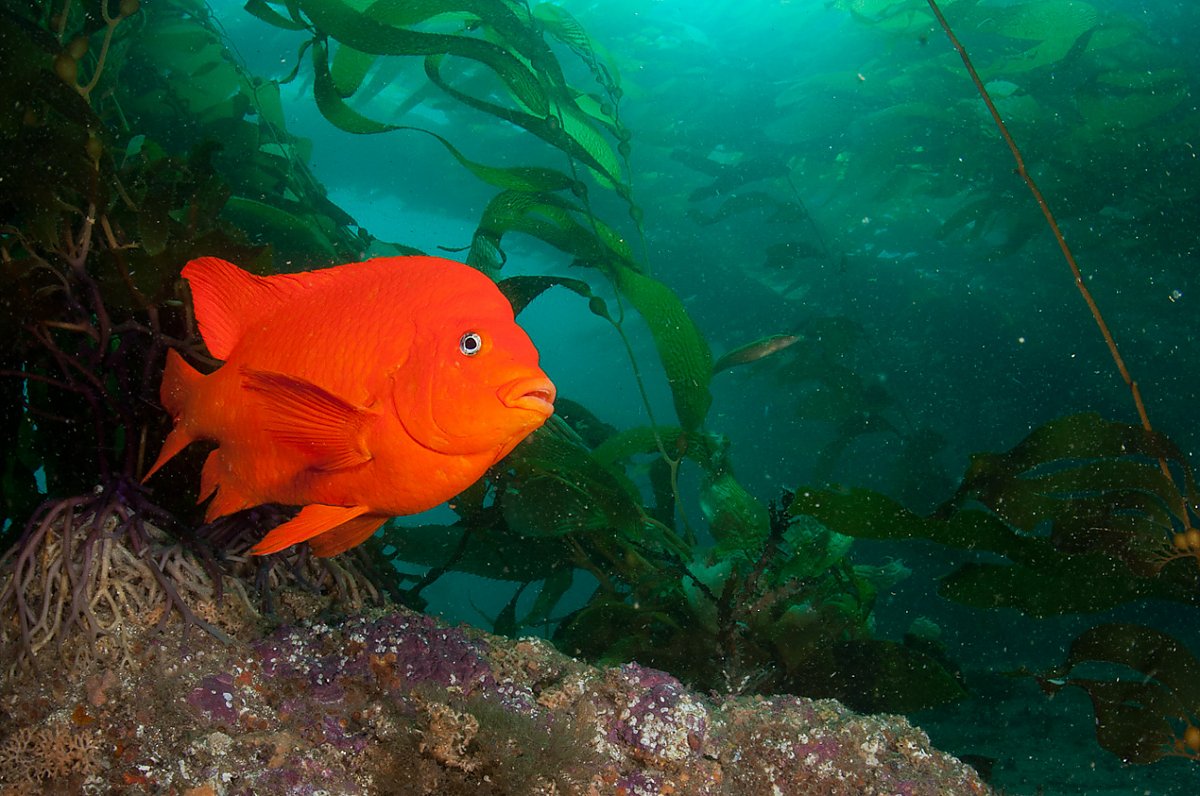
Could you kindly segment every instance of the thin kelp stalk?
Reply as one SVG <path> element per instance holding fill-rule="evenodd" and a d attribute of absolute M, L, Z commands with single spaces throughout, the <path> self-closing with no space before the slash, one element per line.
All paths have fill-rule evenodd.
<path fill-rule="evenodd" d="M 1137 385 L 1120 354 L 1115 340 L 1084 280 L 1073 254 L 1060 229 L 1056 219 L 1031 175 L 1027 171 L 1022 155 L 973 65 L 965 48 L 957 38 L 934 0 L 927 0 L 928 4 L 962 60 L 981 97 L 985 103 L 1016 162 L 1016 171 L 1027 185 L 1044 216 L 1073 274 L 1076 286 L 1086 303 L 1102 335 L 1119 372 L 1129 389 L 1143 429 L 1149 434 L 1155 434 Z M 1191 557 L 1200 565 L 1200 535 L 1192 521 L 1195 492 L 1190 473 L 1185 466 L 1183 474 L 1184 487 L 1172 497 L 1172 512 L 1180 524 L 1169 533 L 1170 539 L 1158 553 L 1156 565 L 1159 570 L 1173 560 Z M 1167 457 L 1159 453 L 1157 460 L 1159 468 L 1168 483 L 1175 483 Z"/>
<path fill-rule="evenodd" d="M 985 103 L 1016 162 L 1016 171 L 1028 187 L 1045 218 L 1073 274 L 1076 286 L 1084 299 L 1105 341 L 1111 355 L 1122 378 L 1129 388 L 1143 428 L 1149 432 L 1153 432 L 1137 383 L 1132 377 L 1119 351 L 1113 336 L 1085 282 L 1074 256 L 1060 229 L 1056 219 L 1032 177 L 1028 172 L 1020 150 L 999 113 L 984 84 L 973 65 L 965 48 L 958 39 L 937 4 L 935 0 L 927 0 L 933 13 L 961 58 L 978 92 Z M 1166 475 L 1171 476 L 1165 459 L 1159 459 L 1160 465 Z"/>
<path fill-rule="evenodd" d="M 564 11 L 557 9 L 559 23 L 569 23 L 576 35 L 562 37 L 563 41 L 585 62 L 599 85 L 606 92 L 611 110 L 614 132 L 619 138 L 618 152 L 625 167 L 628 182 L 624 185 L 616 184 L 617 193 L 629 204 L 629 212 L 639 236 L 644 268 L 649 268 L 649 257 L 642 220 L 642 211 L 632 200 L 632 183 L 633 173 L 630 163 L 631 149 L 628 132 L 619 122 L 619 110 L 622 93 L 603 64 L 596 58 L 586 34 L 574 19 Z M 626 314 L 619 270 L 623 266 L 619 262 L 603 264 L 599 269 L 611 286 L 618 311 L 615 319 L 605 312 L 597 314 L 609 321 L 618 335 L 626 352 L 656 445 L 669 470 L 669 480 L 676 510 L 684 529 L 687 545 L 695 545 L 697 537 L 684 510 L 678 484 L 680 465 L 683 459 L 683 451 L 672 457 L 654 413 L 636 357 L 623 325 Z M 598 218 L 593 210 L 586 184 L 582 181 L 578 159 L 570 147 L 559 147 L 566 158 L 572 180 L 572 191 L 581 202 L 586 220 L 596 241 L 605 241 Z M 534 65 L 543 82 L 552 84 L 562 97 L 568 88 L 560 71 L 551 72 Z M 552 99 L 550 109 L 561 131 L 568 130 L 562 102 Z M 533 20 L 534 16 L 527 3 L 523 3 L 528 20 Z"/>
<path fill-rule="evenodd" d="M 624 317 L 624 309 L 620 291 L 613 277 L 608 275 L 612 282 L 620 314 L 617 319 L 608 318 L 624 346 L 643 405 L 646 412 L 655 444 L 663 460 L 668 465 L 670 488 L 673 496 L 677 514 L 683 525 L 687 544 L 692 545 L 696 544 L 696 535 L 682 506 L 682 500 L 678 485 L 679 467 L 683 459 L 682 450 L 675 458 L 669 454 L 663 437 L 661 425 L 657 422 L 634 351 L 622 325 Z"/>

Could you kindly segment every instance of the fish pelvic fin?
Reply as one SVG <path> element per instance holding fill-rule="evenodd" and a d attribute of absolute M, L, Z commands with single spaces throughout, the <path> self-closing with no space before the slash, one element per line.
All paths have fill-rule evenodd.
<path fill-rule="evenodd" d="M 309 540 L 310 547 L 317 557 L 331 557 L 361 544 L 374 534 L 388 518 L 384 515 L 372 514 L 364 514 L 316 536 Z"/>
<path fill-rule="evenodd" d="M 185 361 L 179 353 L 173 349 L 168 351 L 162 382 L 160 388 L 160 402 L 175 421 L 174 427 L 167 437 L 155 462 L 142 478 L 143 483 L 172 458 L 198 437 L 187 426 L 185 416 L 188 396 L 194 393 L 204 376 Z"/>
<path fill-rule="evenodd" d="M 355 524 L 353 529 L 361 533 L 363 523 L 354 523 L 368 513 L 368 508 L 361 506 L 344 507 L 319 504 L 311 504 L 304 507 L 297 516 L 271 530 L 250 552 L 256 555 L 263 555 L 275 552 L 325 533 L 335 531 L 344 525 Z M 380 519 L 372 529 L 372 533 L 383 520 Z M 379 515 L 367 515 L 377 520 Z M 358 541 L 364 541 L 367 536 L 362 536 Z M 329 550 L 337 546 L 330 544 Z M 341 547 L 333 551 L 340 553 Z M 324 553 L 329 556 L 335 553 Z"/>
<path fill-rule="evenodd" d="M 299 453 L 313 469 L 328 471 L 346 469 L 367 463 L 373 458 L 365 443 L 365 431 L 377 415 L 373 412 L 353 404 L 306 380 L 280 373 L 243 369 L 243 387 L 257 394 L 265 417 L 265 428 L 275 441 Z"/>
<path fill-rule="evenodd" d="M 246 328 L 274 310 L 287 299 L 305 289 L 307 285 L 300 276 L 288 274 L 262 277 L 249 273 L 233 263 L 214 257 L 202 257 L 190 261 L 180 273 L 188 282 L 191 290 L 196 317 L 202 337 L 211 354 L 218 359 L 225 360 L 242 337 Z"/>

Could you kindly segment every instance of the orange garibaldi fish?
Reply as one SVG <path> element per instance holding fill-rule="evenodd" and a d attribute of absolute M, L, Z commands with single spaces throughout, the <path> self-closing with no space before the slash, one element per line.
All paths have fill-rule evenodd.
<path fill-rule="evenodd" d="M 211 256 L 190 261 L 181 272 L 190 284 L 199 330 L 211 354 L 225 364 L 204 376 L 170 350 L 161 387 L 161 402 L 176 421 L 146 479 L 193 440 L 217 441 L 201 470 L 200 501 L 215 494 L 205 516 L 209 520 L 266 502 L 304 506 L 297 516 L 270 531 L 251 551 L 265 555 L 308 539 L 317 556 L 332 556 L 365 541 L 388 517 L 425 511 L 463 491 L 552 414 L 556 388 L 539 367 L 537 349 L 515 321 L 511 305 L 487 276 L 468 266 L 438 257 L 383 257 L 316 271 L 260 277 Z"/>

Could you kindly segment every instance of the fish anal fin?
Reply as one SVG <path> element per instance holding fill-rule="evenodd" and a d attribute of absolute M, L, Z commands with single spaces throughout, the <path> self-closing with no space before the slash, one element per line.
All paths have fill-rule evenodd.
<path fill-rule="evenodd" d="M 293 295 L 305 289 L 306 285 L 302 278 L 290 274 L 262 277 L 249 273 L 233 263 L 214 257 L 202 257 L 189 261 L 180 274 L 189 281 L 196 317 L 204 342 L 214 357 L 225 361 L 250 324 L 272 311 Z"/>
<path fill-rule="evenodd" d="M 316 536 L 310 539 L 309 543 L 315 555 L 319 557 L 331 557 L 354 547 L 367 540 L 389 517 L 376 514 L 364 514 Z"/>
<path fill-rule="evenodd" d="M 319 504 L 310 504 L 302 509 L 297 516 L 271 530 L 250 552 L 256 555 L 263 555 L 276 552 L 352 522 L 368 512 L 368 508 L 361 506 L 344 507 Z"/>
<path fill-rule="evenodd" d="M 240 511 L 262 503 L 261 500 L 252 499 L 246 494 L 227 481 L 212 484 L 215 489 L 216 494 L 206 508 L 205 515 L 205 521 L 210 522 L 220 517 Z M 206 463 L 206 470 L 208 464 L 212 459 L 211 454 Z M 201 497 L 197 502 L 202 502 L 205 497 Z M 204 482 L 202 470 L 202 492 Z"/>
<path fill-rule="evenodd" d="M 212 495 L 221 484 L 221 476 L 224 466 L 219 449 L 215 449 L 208 454 L 202 467 L 200 481 L 200 490 L 196 502 L 200 503 Z"/>
<path fill-rule="evenodd" d="M 364 442 L 365 430 L 376 417 L 375 413 L 351 403 L 306 380 L 279 373 L 244 369 L 243 374 L 245 388 L 258 394 L 261 407 L 266 417 L 265 428 L 274 440 L 299 452 L 313 469 L 330 471 L 350 468 L 364 464 L 373 459 Z"/>

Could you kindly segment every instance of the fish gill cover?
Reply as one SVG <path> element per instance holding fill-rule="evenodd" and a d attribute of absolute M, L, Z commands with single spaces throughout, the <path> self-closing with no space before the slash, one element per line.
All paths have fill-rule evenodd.
<path fill-rule="evenodd" d="M 249 0 L 237 22 L 288 41 L 284 74 L 253 76 L 227 42 L 231 17 L 198 0 L 19 2 L 0 13 L 4 157 L 0 169 L 3 405 L 4 641 L 25 666 L 58 649 L 77 662 L 113 653 L 109 633 L 121 615 L 154 607 L 220 634 L 194 607 L 230 592 L 270 602 L 270 577 L 320 578 L 325 588 L 347 591 L 368 577 L 394 599 L 422 607 L 437 580 L 463 572 L 513 584 L 510 601 L 487 612 L 497 631 L 546 634 L 570 654 L 661 667 L 700 689 L 836 697 L 859 710 L 912 712 L 980 697 L 939 627 L 961 641 L 971 625 L 1082 616 L 1071 624 L 1031 624 L 1050 651 L 1076 637 L 1062 665 L 1006 663 L 1050 692 L 1076 685 L 1092 698 L 1100 744 L 1131 763 L 1200 755 L 1193 652 L 1163 631 L 1195 618 L 1200 556 L 1187 420 L 1194 389 L 1175 376 L 1196 354 L 1171 347 L 1194 336 L 1194 315 L 1173 314 L 1191 293 L 1182 262 L 1194 253 L 1196 161 L 1185 154 L 1196 119 L 1188 60 L 1116 3 L 946 1 L 946 15 L 971 46 L 982 81 L 1102 293 L 1119 301 L 1118 337 L 1146 330 L 1140 358 L 1175 357 L 1147 377 L 1150 412 L 1187 441 L 1080 410 L 1129 417 L 1097 343 L 1082 332 L 1066 270 L 1045 253 L 1054 244 L 925 1 L 852 0 L 747 13 L 740 4 L 662 5 L 642 15 L 620 5 L 458 1 Z M 633 371 L 634 396 L 568 394 L 557 417 L 453 503 L 452 522 L 388 525 L 348 570 L 299 558 L 246 562 L 240 554 L 285 513 L 271 509 L 203 528 L 188 495 L 136 485 L 167 428 L 155 396 L 167 347 L 210 366 L 177 276 L 188 258 L 217 255 L 269 274 L 418 249 L 377 239 L 330 199 L 310 160 L 315 143 L 288 131 L 291 107 L 305 105 L 346 135 L 384 138 L 403 151 L 424 139 L 444 152 L 441 192 L 420 186 L 430 204 L 465 217 L 478 209 L 455 198 L 467 175 L 488 190 L 461 256 L 500 284 L 517 311 L 558 300 L 560 329 L 595 321 L 610 329 L 591 368 L 607 379 Z M 908 572 L 904 559 L 949 602 L 891 607 Z M 505 276 L 509 253 L 534 241 L 542 273 Z M 104 571 L 119 574 L 139 603 L 122 608 Z M 807 25 L 827 36 L 805 54 L 793 41 Z M 949 473 L 974 450 L 1008 447 L 1007 453 L 972 455 L 957 489 Z M 1031 326 L 1038 312 L 1065 319 Z"/>

